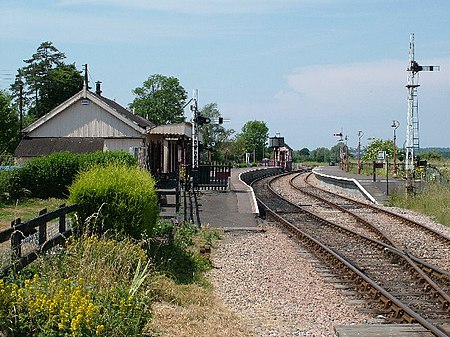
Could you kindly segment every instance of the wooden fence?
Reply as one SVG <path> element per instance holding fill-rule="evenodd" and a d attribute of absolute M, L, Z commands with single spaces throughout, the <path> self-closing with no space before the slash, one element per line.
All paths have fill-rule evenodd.
<path fill-rule="evenodd" d="M 72 230 L 66 221 L 66 215 L 77 210 L 77 204 L 67 206 L 61 205 L 59 209 L 48 213 L 45 208 L 40 212 L 38 217 L 23 223 L 20 218 L 12 221 L 10 228 L 0 232 L 0 263 L 1 269 L 0 274 L 3 275 L 12 269 L 18 271 L 22 269 L 36 259 L 39 254 L 49 250 L 57 245 L 63 245 L 68 237 L 72 234 Z M 57 223 L 50 221 L 58 219 Z"/>

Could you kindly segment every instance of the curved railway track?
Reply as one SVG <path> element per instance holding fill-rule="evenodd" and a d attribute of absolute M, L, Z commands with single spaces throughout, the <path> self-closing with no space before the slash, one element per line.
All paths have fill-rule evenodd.
<path fill-rule="evenodd" d="M 311 174 L 305 176 L 295 175 L 290 181 L 290 185 L 303 193 L 307 193 L 335 207 L 342 205 L 341 208 L 362 222 L 370 223 L 374 231 L 378 230 L 386 238 L 393 244 L 408 253 L 433 264 L 445 270 L 450 270 L 450 238 L 417 222 L 392 212 L 386 209 L 367 203 L 356 200 L 313 186 L 309 181 Z M 411 232 L 414 232 L 414 236 L 410 236 Z"/>
<path fill-rule="evenodd" d="M 403 251 L 393 246 L 390 239 L 384 238 L 381 232 L 372 231 L 371 235 L 366 235 L 356 230 L 326 219 L 306 209 L 312 205 L 303 201 L 301 207 L 278 194 L 286 191 L 277 191 L 270 185 L 280 177 L 263 179 L 253 184 L 258 201 L 262 207 L 269 215 L 277 220 L 315 251 L 317 255 L 340 274 L 353 281 L 358 289 L 367 296 L 381 304 L 392 321 L 418 322 L 437 336 L 447 336 L 438 326 L 450 322 L 450 299 L 445 278 L 443 284 L 438 284 L 430 278 L 430 274 L 426 273 Z M 370 232 L 368 225 L 364 225 L 366 231 Z"/>
<path fill-rule="evenodd" d="M 319 210 L 324 207 L 316 208 L 316 213 L 328 218 L 330 208 L 336 210 L 331 218 L 348 227 L 368 236 L 386 243 L 402 251 L 417 263 L 438 283 L 450 294 L 450 238 L 417 222 L 372 204 L 352 199 L 317 187 L 308 182 L 310 175 L 302 175 L 296 174 L 289 181 L 289 185 L 283 184 L 284 189 L 293 188 L 298 193 L 291 193 L 289 200 L 295 203 L 305 199 L 300 196 L 305 195 L 325 206 L 325 212 Z"/>

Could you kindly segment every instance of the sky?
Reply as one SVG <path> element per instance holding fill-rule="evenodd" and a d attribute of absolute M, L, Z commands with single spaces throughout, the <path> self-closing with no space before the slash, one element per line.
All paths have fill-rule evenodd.
<path fill-rule="evenodd" d="M 194 88 L 198 90 L 199 107 L 216 102 L 222 116 L 230 121 L 223 126 L 240 132 L 246 122 L 256 120 L 266 122 L 271 138 L 278 133 L 292 149 L 331 147 L 339 140 L 332 134 L 342 132 L 348 139 L 348 146 L 357 148 L 358 131 L 362 130 L 361 145 L 366 146 L 372 138 L 393 139 L 392 121 L 397 120 L 401 124 L 397 130 L 397 146 L 402 147 L 406 138 L 407 100 L 407 72 L 410 32 L 415 36 L 415 58 L 420 65 L 440 65 L 440 72 L 420 72 L 418 94 L 421 147 L 450 147 L 449 127 L 450 123 L 450 0 L 421 1 L 415 0 L 141 0 L 0 0 L 0 89 L 8 88 L 16 72 L 44 41 L 51 41 L 56 48 L 66 54 L 66 63 L 75 63 L 78 69 L 88 63 L 90 85 L 102 80 L 103 95 L 127 107 L 134 99 L 132 91 L 153 74 L 176 77 L 191 98 Z M 190 119 L 190 111 L 186 109 L 186 117 Z"/>

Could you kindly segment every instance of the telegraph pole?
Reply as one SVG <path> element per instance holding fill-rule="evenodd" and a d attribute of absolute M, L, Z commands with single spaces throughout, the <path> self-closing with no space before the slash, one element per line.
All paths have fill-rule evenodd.
<path fill-rule="evenodd" d="M 23 84 L 22 79 L 20 76 L 19 83 L 19 107 L 20 129 L 20 133 L 22 132 L 23 124 Z"/>
<path fill-rule="evenodd" d="M 408 91 L 408 108 L 406 130 L 406 158 L 405 162 L 406 180 L 406 189 L 409 194 L 413 193 L 414 167 L 414 149 L 419 149 L 419 129 L 418 106 L 417 89 L 420 85 L 418 83 L 418 73 L 421 71 L 440 71 L 440 66 L 421 66 L 415 61 L 414 48 L 414 33 L 410 33 L 409 58 L 407 84 L 406 86 Z"/>

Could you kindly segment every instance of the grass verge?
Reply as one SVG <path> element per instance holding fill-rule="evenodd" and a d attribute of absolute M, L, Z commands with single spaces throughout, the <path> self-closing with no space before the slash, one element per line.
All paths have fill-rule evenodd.
<path fill-rule="evenodd" d="M 206 230 L 199 231 L 190 225 L 176 227 L 170 224 L 161 224 L 161 230 L 157 237 L 140 241 L 110 237 L 84 236 L 70 239 L 65 250 L 57 250 L 40 258 L 19 274 L 12 274 L 0 279 L 0 335 L 11 336 L 109 336 L 187 336 L 198 337 L 207 335 L 221 337 L 238 336 L 251 336 L 237 318 L 214 297 L 213 290 L 203 273 L 212 267 L 208 255 L 209 249 L 220 236 L 217 232 Z M 155 241 L 158 254 L 155 254 Z M 178 268 L 187 268 L 179 272 Z"/>
<path fill-rule="evenodd" d="M 152 306 L 153 318 L 146 328 L 146 332 L 152 336 L 167 337 L 201 337 L 205 336 L 226 337 L 249 337 L 253 336 L 239 320 L 237 316 L 228 309 L 215 297 L 211 288 L 206 288 L 195 285 L 178 285 L 167 279 L 160 279 L 154 284 L 154 289 L 158 289 L 160 297 L 155 299 Z"/>
<path fill-rule="evenodd" d="M 413 210 L 430 216 L 433 220 L 446 226 L 450 227 L 450 186 L 439 184 L 429 184 L 424 190 L 412 197 L 407 195 L 403 192 L 394 193 L 391 197 L 389 205 Z"/>
<path fill-rule="evenodd" d="M 50 211 L 55 210 L 62 204 L 65 203 L 65 200 L 55 198 L 43 199 L 34 198 L 25 200 L 13 205 L 0 205 L 0 230 L 2 230 L 10 227 L 11 221 L 15 220 L 15 219 L 20 217 L 22 221 L 26 221 L 34 218 L 38 216 L 40 210 L 46 208 Z"/>

